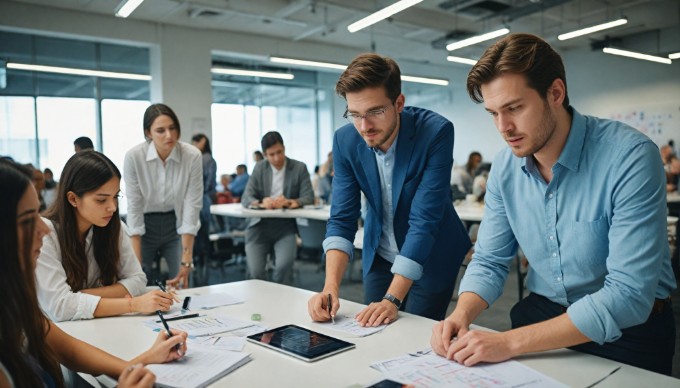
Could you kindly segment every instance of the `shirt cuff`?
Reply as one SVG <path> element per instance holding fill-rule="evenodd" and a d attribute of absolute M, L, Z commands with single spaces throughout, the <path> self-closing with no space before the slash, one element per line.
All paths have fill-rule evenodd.
<path fill-rule="evenodd" d="M 480 277 L 469 275 L 467 270 L 471 267 L 469 265 L 459 286 L 458 296 L 465 292 L 471 292 L 481 297 L 490 307 L 500 296 L 502 290 L 499 292 L 497 288 L 488 286 L 489 280 Z"/>
<path fill-rule="evenodd" d="M 177 233 L 180 235 L 186 234 L 190 234 L 195 236 L 200 228 L 200 223 L 197 225 L 182 224 L 177 230 Z"/>
<path fill-rule="evenodd" d="M 323 242 L 323 248 L 325 253 L 330 250 L 339 250 L 345 253 L 349 256 L 351 262 L 354 258 L 354 247 L 353 243 L 346 239 L 342 237 L 336 236 L 332 236 L 326 238 Z"/>
<path fill-rule="evenodd" d="M 94 319 L 94 312 L 98 304 L 101 299 L 101 297 L 89 294 L 78 292 L 78 305 L 75 313 L 71 320 Z"/>
<path fill-rule="evenodd" d="M 567 313 L 571 321 L 581 333 L 593 341 L 601 345 L 607 342 L 612 342 L 617 340 L 623 335 L 620 329 L 615 323 L 613 319 L 607 319 L 607 317 L 602 317 L 595 312 L 600 311 L 607 311 L 605 306 L 599 304 L 589 295 L 587 295 L 568 307 Z"/>
<path fill-rule="evenodd" d="M 394 274 L 398 274 L 414 281 L 418 280 L 422 277 L 423 271 L 423 266 L 415 261 L 401 255 L 397 255 L 391 268 L 391 272 Z"/>

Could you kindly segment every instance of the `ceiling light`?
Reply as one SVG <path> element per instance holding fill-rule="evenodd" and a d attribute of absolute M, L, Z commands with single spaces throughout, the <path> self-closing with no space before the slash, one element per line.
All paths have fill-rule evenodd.
<path fill-rule="evenodd" d="M 673 53 L 668 55 L 668 58 L 671 59 L 680 59 L 680 52 L 676 52 L 678 53 Z"/>
<path fill-rule="evenodd" d="M 430 84 L 434 85 L 447 86 L 449 85 L 449 81 L 445 79 L 428 78 L 422 77 L 411 76 L 405 75 L 401 75 L 401 80 L 403 81 L 419 83 Z"/>
<path fill-rule="evenodd" d="M 475 60 L 461 57 L 453 56 L 447 56 L 447 60 L 453 62 L 471 65 L 474 65 L 478 62 Z"/>
<path fill-rule="evenodd" d="M 123 0 L 117 8 L 115 12 L 115 16 L 123 18 L 127 18 L 144 0 Z"/>
<path fill-rule="evenodd" d="M 134 80 L 140 80 L 147 81 L 151 80 L 151 76 L 149 75 L 126 73 L 113 72 L 96 70 L 91 70 L 71 68 L 48 66 L 27 64 L 15 63 L 8 63 L 7 66 L 8 69 L 53 73 L 73 75 L 89 76 L 107 78 L 127 79 Z"/>
<path fill-rule="evenodd" d="M 306 60 L 288 58 L 278 57 L 270 57 L 271 62 L 288 64 L 304 66 L 315 67 L 327 68 L 341 70 L 345 70 L 347 66 L 345 65 L 331 63 Z"/>
<path fill-rule="evenodd" d="M 481 42 L 499 37 L 509 33 L 509 29 L 503 28 L 498 30 L 484 34 L 465 39 L 457 42 L 452 43 L 446 46 L 447 51 L 452 51 L 460 48 L 476 44 Z"/>
<path fill-rule="evenodd" d="M 213 67 L 210 72 L 217 74 L 231 75 L 244 76 L 255 77 L 270 78 L 290 80 L 294 79 L 294 75 L 289 73 L 282 73 L 261 71 L 249 70 L 226 68 L 219 68 Z"/>
<path fill-rule="evenodd" d="M 558 40 L 565 40 L 573 38 L 603 30 L 619 26 L 628 23 L 627 19 L 623 18 L 617 20 L 593 26 L 581 29 L 571 32 L 559 35 L 558 36 Z"/>
<path fill-rule="evenodd" d="M 424 0 L 401 0 L 374 13 L 356 22 L 351 24 L 347 27 L 349 32 L 353 33 L 387 18 L 403 10 L 423 1 Z"/>
<path fill-rule="evenodd" d="M 635 52 L 606 47 L 602 49 L 604 53 L 605 53 L 623 56 L 639 59 L 661 63 L 668 64 L 672 63 L 671 59 Z"/>

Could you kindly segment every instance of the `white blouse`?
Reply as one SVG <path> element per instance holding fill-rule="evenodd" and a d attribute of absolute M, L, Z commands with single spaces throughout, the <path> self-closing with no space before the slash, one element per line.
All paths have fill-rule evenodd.
<path fill-rule="evenodd" d="M 134 147 L 126 153 L 124 164 L 124 177 L 126 189 L 124 193 L 127 198 L 127 222 L 129 235 L 145 235 L 144 213 L 175 211 L 177 233 L 196 235 L 200 227 L 199 214 L 203 204 L 203 177 L 202 156 L 198 148 L 183 142 L 178 142 L 164 163 L 158 156 L 154 144 L 145 142 Z"/>
<path fill-rule="evenodd" d="M 52 321 L 59 321 L 89 319 L 94 318 L 94 312 L 99 302 L 102 297 L 80 292 L 73 292 L 71 288 L 66 281 L 66 274 L 62 264 L 61 249 L 53 224 L 50 220 L 43 218 L 51 232 L 43 238 L 43 244 L 36 268 L 36 279 L 38 299 L 41 308 Z M 132 248 L 129 238 L 125 232 L 125 226 L 121 221 L 121 228 L 119 248 L 120 252 L 120 259 L 118 273 L 118 283 L 124 286 L 130 295 L 137 296 L 145 293 L 147 280 L 139 262 Z M 85 240 L 88 265 L 88 272 L 86 288 L 102 287 L 99 281 L 100 270 L 94 256 L 92 245 L 92 230 L 91 228 Z"/>

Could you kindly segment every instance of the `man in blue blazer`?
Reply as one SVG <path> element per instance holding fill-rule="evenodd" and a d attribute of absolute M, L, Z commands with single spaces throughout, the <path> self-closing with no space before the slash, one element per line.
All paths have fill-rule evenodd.
<path fill-rule="evenodd" d="M 361 205 L 361 192 L 365 193 L 367 205 L 363 249 L 363 273 L 366 308 L 357 315 L 357 319 L 363 326 L 374 326 L 395 321 L 399 310 L 439 320 L 443 319 L 452 294 L 460 265 L 471 244 L 464 227 L 452 205 L 449 182 L 451 173 L 454 132 L 452 123 L 436 113 L 418 108 L 404 106 L 399 67 L 392 59 L 372 54 L 363 54 L 354 59 L 339 79 L 335 91 L 347 101 L 346 119 L 351 122 L 336 131 L 333 144 L 334 170 L 331 213 L 323 246 L 326 253 L 326 276 L 324 290 L 310 299 L 308 306 L 310 316 L 317 321 L 329 321 L 339 309 L 339 285 L 354 248 L 353 244 Z"/>

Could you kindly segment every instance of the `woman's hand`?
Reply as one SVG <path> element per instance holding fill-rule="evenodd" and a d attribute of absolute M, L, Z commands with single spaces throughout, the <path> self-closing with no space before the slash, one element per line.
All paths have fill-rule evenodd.
<path fill-rule="evenodd" d="M 125 368 L 118 379 L 118 388 L 152 388 L 157 377 L 148 369 L 141 364 L 137 364 Z"/>
<path fill-rule="evenodd" d="M 189 277 L 191 270 L 191 268 L 181 265 L 180 266 L 179 273 L 175 278 L 171 279 L 166 282 L 168 286 L 179 289 L 188 288 L 189 284 Z"/>
<path fill-rule="evenodd" d="M 172 300 L 179 302 L 179 300 L 175 294 L 171 292 L 164 292 L 160 290 L 155 290 L 131 299 L 131 307 L 133 312 L 151 313 L 157 311 L 169 311 L 174 302 Z"/>
<path fill-rule="evenodd" d="M 187 337 L 187 333 L 182 331 L 171 329 L 173 336 L 168 338 L 165 330 L 161 330 L 155 342 L 149 350 L 148 350 L 139 357 L 144 364 L 158 364 L 170 362 L 181 358 L 186 352 L 187 348 L 186 343 Z"/>

